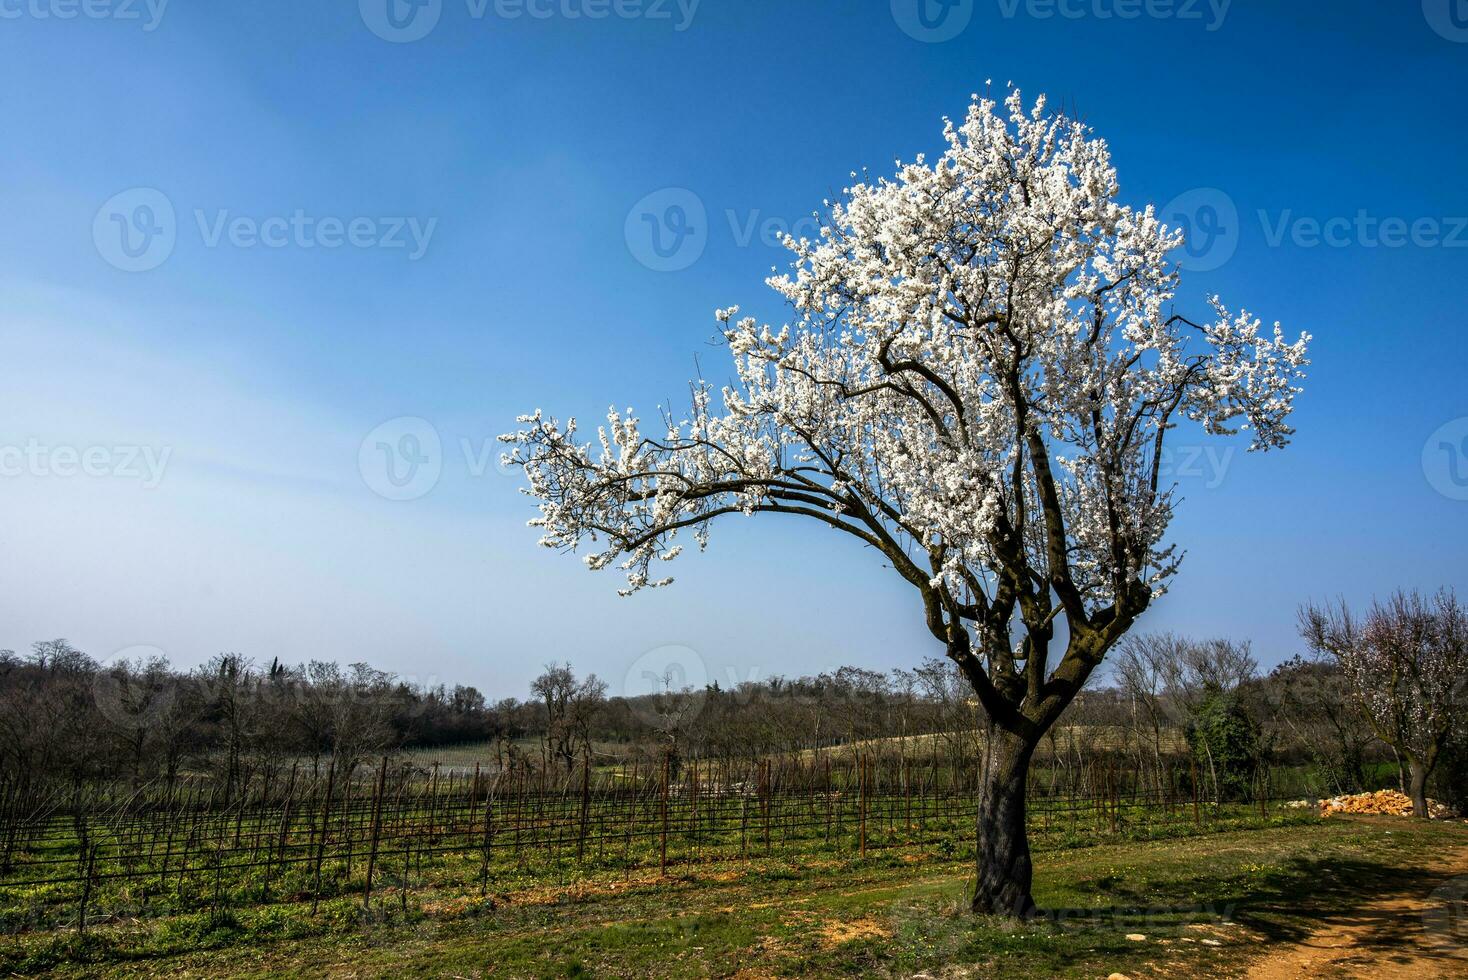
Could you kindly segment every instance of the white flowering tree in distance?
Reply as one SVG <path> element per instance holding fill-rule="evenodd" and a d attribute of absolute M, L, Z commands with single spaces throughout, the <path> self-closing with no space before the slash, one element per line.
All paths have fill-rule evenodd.
<path fill-rule="evenodd" d="M 1171 310 L 1178 274 L 1168 257 L 1184 240 L 1153 213 L 1122 205 L 1107 146 L 1088 127 L 1009 91 L 1003 105 L 976 95 L 961 126 L 947 121 L 942 157 L 899 165 L 895 178 L 853 185 L 829 208 L 817 241 L 787 239 L 792 270 L 768 282 L 794 309 L 789 323 L 775 330 L 731 309 L 717 312 L 739 376 L 736 388 L 694 384 L 689 416 L 646 434 L 632 413 L 612 411 L 594 443 L 578 442 L 576 424 L 536 414 L 522 417 L 504 461 L 524 467 L 548 548 L 591 548 L 584 561 L 594 570 L 619 562 L 632 592 L 671 583 L 652 569 L 678 556 L 680 531 L 706 547 L 710 525 L 721 516 L 782 514 L 818 521 L 878 551 L 915 592 L 922 623 L 966 676 L 987 719 L 989 752 L 980 779 L 976 912 L 1024 916 L 1033 911 L 1024 786 L 1033 751 L 1106 654 L 1175 573 L 1180 556 L 1164 539 L 1176 501 L 1162 474 L 1164 440 L 1183 422 L 1217 435 L 1247 429 L 1258 451 L 1284 446 L 1309 337 L 1286 342 L 1279 327 L 1261 333 L 1259 319 L 1211 299 L 1212 314 L 1196 323 Z"/>
<path fill-rule="evenodd" d="M 1300 610 L 1300 632 L 1314 651 L 1332 654 L 1340 664 L 1347 683 L 1377 737 L 1392 747 L 1407 769 L 1414 816 L 1428 818 L 1427 783 L 1449 741 L 1468 726 L 1468 615 L 1452 590 L 1444 590 L 1428 598 L 1417 592 L 1393 594 L 1387 601 L 1374 603 L 1360 619 L 1342 601 L 1322 606 L 1308 605 Z"/>

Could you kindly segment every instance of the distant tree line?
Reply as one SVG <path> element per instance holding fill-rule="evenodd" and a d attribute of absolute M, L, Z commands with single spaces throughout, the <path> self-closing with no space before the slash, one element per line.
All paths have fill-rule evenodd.
<path fill-rule="evenodd" d="M 982 718 L 967 681 L 947 658 L 931 657 L 912 669 L 883 672 L 847 667 L 809 677 L 760 680 L 618 697 L 595 675 L 579 676 L 569 663 L 548 663 L 524 697 L 490 702 L 473 686 L 416 686 L 364 664 L 258 662 L 224 653 L 191 671 L 177 671 L 161 658 L 100 664 L 62 639 L 34 643 L 28 656 L 0 650 L 0 778 L 19 785 L 36 781 L 173 781 L 182 773 L 210 775 L 228 795 L 243 782 L 303 764 L 349 776 L 380 755 L 418 748 L 479 743 L 485 764 L 560 772 L 618 762 L 679 765 L 692 758 L 756 758 L 864 742 L 904 754 L 936 756 L 963 771 L 977 763 L 984 748 Z M 1262 673 L 1247 643 L 1164 634 L 1135 635 L 1124 641 L 1107 678 L 1082 694 L 1040 746 L 1049 767 L 1085 767 L 1101 757 L 1119 757 L 1160 790 L 1175 792 L 1178 769 L 1209 800 L 1252 800 L 1283 767 L 1297 784 L 1324 795 L 1351 792 L 1392 781 L 1419 800 L 1429 791 L 1462 807 L 1468 780 L 1468 722 L 1464 709 L 1464 665 L 1451 659 L 1461 611 L 1448 593 L 1433 599 L 1397 597 L 1357 618 L 1342 606 L 1302 611 L 1302 631 L 1309 651 Z M 1436 686 L 1420 692 L 1403 683 L 1402 676 Z"/>
<path fill-rule="evenodd" d="M 101 665 L 63 639 L 35 643 L 27 657 L 0 650 L 0 775 L 19 781 L 40 778 L 83 780 L 95 778 L 175 779 L 182 770 L 206 770 L 231 788 L 247 770 L 272 769 L 290 760 L 326 758 L 349 772 L 370 756 L 394 748 L 481 740 L 493 735 L 498 716 L 474 687 L 416 687 L 366 665 L 315 661 L 293 667 L 274 661 L 265 666 L 233 653 L 220 654 L 191 672 L 176 671 L 162 658 L 127 660 Z"/>

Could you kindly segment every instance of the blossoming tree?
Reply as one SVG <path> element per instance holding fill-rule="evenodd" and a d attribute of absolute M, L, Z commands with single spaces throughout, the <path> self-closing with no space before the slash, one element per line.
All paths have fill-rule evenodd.
<path fill-rule="evenodd" d="M 976 95 L 962 124 L 947 123 L 942 157 L 900 165 L 894 178 L 855 184 L 829 207 L 817 241 L 787 239 L 791 272 L 768 282 L 794 308 L 790 322 L 775 330 L 731 309 L 718 311 L 739 380 L 719 393 L 697 382 L 687 418 L 646 434 L 636 416 L 613 409 L 591 445 L 578 440 L 575 421 L 524 415 L 504 461 L 524 467 L 546 546 L 566 550 L 588 545 L 591 569 L 620 563 L 632 592 L 671 583 L 652 569 L 679 556 L 681 531 L 705 547 L 712 522 L 729 515 L 782 514 L 820 522 L 880 553 L 915 593 L 923 623 L 965 675 L 988 719 L 988 752 L 981 778 L 976 911 L 1018 915 L 1031 913 L 1031 859 L 1025 829 L 1025 782 L 1033 750 L 1108 652 L 1176 572 L 1180 555 L 1164 539 L 1176 501 L 1162 474 L 1164 440 L 1183 422 L 1217 435 L 1248 428 L 1254 450 L 1284 446 L 1309 337 L 1291 341 L 1213 298 L 1212 315 L 1195 322 L 1171 310 L 1178 272 L 1167 256 L 1184 241 L 1153 212 L 1122 205 L 1107 146 L 1083 125 L 1010 91 L 1003 105 Z"/>
<path fill-rule="evenodd" d="M 1331 606 L 1306 605 L 1300 612 L 1301 633 L 1314 651 L 1333 655 L 1339 662 L 1348 685 L 1378 738 L 1392 747 L 1407 766 L 1414 816 L 1429 817 L 1426 784 L 1450 738 L 1468 726 L 1468 615 L 1450 589 L 1427 598 L 1418 593 L 1397 593 L 1384 603 L 1374 603 L 1362 619 L 1357 619 L 1343 601 Z"/>

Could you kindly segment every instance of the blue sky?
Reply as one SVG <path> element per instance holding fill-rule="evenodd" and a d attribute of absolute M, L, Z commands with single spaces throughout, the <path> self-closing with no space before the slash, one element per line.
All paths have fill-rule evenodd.
<path fill-rule="evenodd" d="M 919 19 L 915 0 L 776 3 L 751 0 L 430 0 L 387 21 L 385 0 L 228 4 L 214 0 L 0 0 L 0 349 L 6 369 L 0 393 L 0 647 L 63 635 L 101 659 L 143 645 L 187 667 L 225 649 L 268 659 L 366 661 L 420 681 L 471 682 L 494 694 L 519 694 L 543 661 L 565 658 L 622 686 L 649 652 L 677 645 L 718 680 L 913 663 L 931 651 L 913 597 L 869 554 L 819 528 L 765 519 L 718 526 L 709 554 L 683 559 L 674 588 L 618 600 L 618 579 L 535 547 L 531 509 L 486 442 L 534 407 L 595 422 L 611 402 L 643 412 L 680 400 L 696 362 L 716 381 L 729 374 L 711 311 L 736 303 L 769 320 L 783 313 L 761 280 L 783 258 L 766 233 L 794 225 L 863 166 L 878 174 L 939 144 L 940 124 L 991 77 L 1076 108 L 1110 143 L 1128 201 L 1175 205 L 1201 232 L 1179 300 L 1199 314 L 1209 292 L 1317 337 L 1293 447 L 1260 457 L 1181 433 L 1175 464 L 1186 499 L 1173 536 L 1189 553 L 1180 578 L 1142 626 L 1252 639 L 1266 663 L 1295 653 L 1294 608 L 1305 599 L 1467 583 L 1468 467 L 1465 294 L 1468 277 L 1468 136 L 1459 102 L 1468 85 L 1468 2 L 1354 0 L 1322 6 L 1259 0 L 964 0 Z M 378 443 L 434 461 L 401 488 L 385 478 Z"/>

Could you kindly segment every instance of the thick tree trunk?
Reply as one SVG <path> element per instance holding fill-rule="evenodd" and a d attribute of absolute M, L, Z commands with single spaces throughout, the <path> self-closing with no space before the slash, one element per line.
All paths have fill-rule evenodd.
<path fill-rule="evenodd" d="M 1409 769 L 1410 777 L 1408 794 L 1412 799 L 1414 817 L 1423 818 L 1429 817 L 1426 794 L 1426 789 L 1429 770 L 1425 764 L 1414 758 L 1409 760 Z"/>
<path fill-rule="evenodd" d="M 1034 746 L 1011 734 L 995 731 L 988 748 L 978 804 L 977 833 L 977 883 L 971 903 L 974 913 L 1027 918 L 1037 910 L 1031 895 L 1032 867 L 1026 827 L 1026 786 L 1028 770 Z"/>

